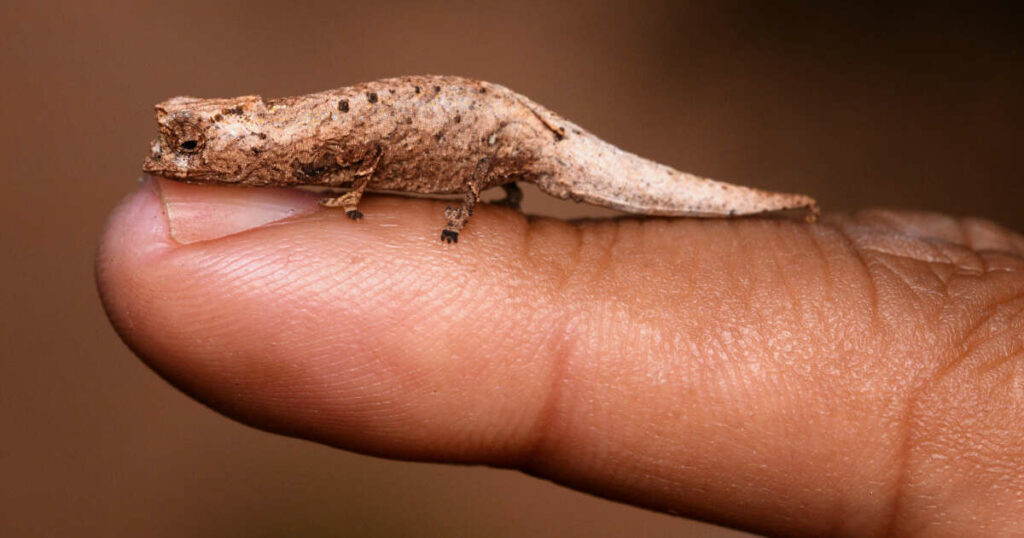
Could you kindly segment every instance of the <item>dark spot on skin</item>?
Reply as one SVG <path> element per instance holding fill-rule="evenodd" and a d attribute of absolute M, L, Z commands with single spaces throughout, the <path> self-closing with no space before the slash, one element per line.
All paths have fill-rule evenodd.
<path fill-rule="evenodd" d="M 349 110 L 349 104 L 347 99 L 341 99 L 338 103 L 338 110 L 342 112 L 348 112 Z"/>
<path fill-rule="evenodd" d="M 573 129 L 574 134 L 579 135 L 583 134 L 582 133 L 579 129 Z"/>
<path fill-rule="evenodd" d="M 219 113 L 218 113 L 213 118 L 215 122 L 218 122 L 223 120 L 223 115 Z"/>
<path fill-rule="evenodd" d="M 484 94 L 487 92 L 486 88 L 482 87 L 481 87 L 479 88 L 478 89 L 479 93 Z"/>
<path fill-rule="evenodd" d="M 388 90 L 391 95 L 395 94 L 395 90 L 394 89 L 390 89 Z"/>
<path fill-rule="evenodd" d="M 441 87 L 437 85 L 434 86 L 434 91 L 438 93 L 441 91 Z"/>
<path fill-rule="evenodd" d="M 736 212 L 734 209 L 732 209 L 729 211 L 729 215 L 730 217 L 735 216 Z"/>
<path fill-rule="evenodd" d="M 253 155 L 259 155 L 261 152 L 259 148 L 252 148 L 251 151 Z"/>
<path fill-rule="evenodd" d="M 442 142 L 444 138 L 444 134 L 443 132 L 439 132 L 435 134 L 435 138 L 438 142 Z"/>
<path fill-rule="evenodd" d="M 264 141 L 267 137 L 268 136 L 264 133 L 260 132 L 261 133 L 256 133 L 256 136 L 261 139 L 264 139 Z"/>
<path fill-rule="evenodd" d="M 456 115 L 454 118 L 454 122 L 458 124 L 459 123 L 461 123 L 462 119 L 461 115 Z"/>
<path fill-rule="evenodd" d="M 369 103 L 374 104 L 378 102 L 378 94 L 375 92 L 366 92 L 366 97 Z"/>
<path fill-rule="evenodd" d="M 235 107 L 226 108 L 221 111 L 223 115 L 242 115 L 243 113 L 242 107 L 239 105 L 233 106 Z"/>
<path fill-rule="evenodd" d="M 413 87 L 416 94 L 420 94 L 421 92 L 421 87 L 417 85 Z"/>

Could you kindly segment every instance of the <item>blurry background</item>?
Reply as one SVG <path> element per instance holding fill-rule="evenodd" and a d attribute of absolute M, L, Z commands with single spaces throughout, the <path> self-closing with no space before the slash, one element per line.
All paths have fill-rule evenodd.
<path fill-rule="evenodd" d="M 134 187 L 142 158 L 155 131 L 151 106 L 169 96 L 293 95 L 401 74 L 457 74 L 506 84 L 627 149 L 691 172 L 742 184 L 816 195 L 827 212 L 883 205 L 987 216 L 1022 231 L 1024 224 L 1021 137 L 1024 120 L 1024 27 L 1010 9 L 892 7 L 804 8 L 735 2 L 688 4 L 667 1 L 494 3 L 472 2 L 362 2 L 3 2 L 0 20 L 0 102 L 3 106 L 0 247 L 3 251 L 0 322 L 0 536 L 681 536 L 738 536 L 742 534 L 607 502 L 508 471 L 384 461 L 256 431 L 216 415 L 165 384 L 133 357 L 105 321 L 93 284 L 92 256 L 107 212 Z M 585 214 L 585 209 L 528 191 L 526 211 L 560 216 Z"/>

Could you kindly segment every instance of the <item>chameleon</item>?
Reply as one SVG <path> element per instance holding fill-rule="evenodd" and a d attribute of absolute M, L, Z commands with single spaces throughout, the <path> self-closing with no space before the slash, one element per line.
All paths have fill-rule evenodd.
<path fill-rule="evenodd" d="M 454 76 L 407 76 L 374 81 L 302 96 L 268 99 L 254 95 L 231 98 L 175 97 L 155 105 L 158 134 L 143 165 L 144 172 L 186 182 L 285 187 L 314 186 L 348 190 L 319 200 L 323 206 L 340 208 L 353 220 L 364 218 L 358 207 L 364 192 L 368 190 L 431 195 L 462 195 L 461 205 L 445 208 L 446 225 L 441 232 L 441 241 L 455 244 L 485 189 L 502 186 L 506 196 L 495 203 L 518 209 L 523 196 L 516 182 L 529 182 L 551 196 L 648 216 L 728 217 L 789 209 L 807 209 L 809 221 L 820 213 L 816 201 L 806 195 L 771 192 L 687 174 L 620 149 L 524 96 L 497 84 Z"/>

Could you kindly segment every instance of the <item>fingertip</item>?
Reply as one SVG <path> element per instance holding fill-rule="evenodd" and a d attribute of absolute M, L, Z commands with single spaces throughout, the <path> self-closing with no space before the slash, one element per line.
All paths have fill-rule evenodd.
<path fill-rule="evenodd" d="M 125 254 L 142 255 L 153 250 L 170 246 L 170 236 L 167 218 L 160 200 L 159 188 L 152 178 L 143 178 L 140 188 L 124 197 L 112 211 L 108 219 L 101 237 L 99 255 L 101 263 L 107 257 Z"/>
<path fill-rule="evenodd" d="M 287 215 L 243 230 L 199 224 L 175 235 L 173 220 L 210 219 L 219 212 L 213 205 L 235 208 L 247 194 L 153 180 L 125 199 L 113 212 L 102 240 L 97 263 L 97 281 L 111 321 L 130 347 L 154 370 L 187 393 L 226 414 L 258 427 L 377 454 L 416 458 L 479 460 L 506 449 L 477 440 L 482 435 L 496 435 L 491 420 L 502 416 L 502 430 L 521 428 L 531 415 L 531 379 L 538 375 L 530 366 L 544 355 L 540 352 L 505 363 L 511 341 L 517 339 L 516 319 L 528 313 L 509 310 L 516 304 L 545 305 L 535 290 L 515 288 L 523 276 L 516 236 L 526 221 L 519 213 L 481 211 L 457 245 L 442 245 L 435 237 L 444 222 L 439 202 L 370 196 L 360 206 L 366 217 L 355 223 L 340 211 L 316 208 L 309 214 L 288 214 L 274 201 L 269 216 Z M 482 382 L 501 388 L 510 378 L 521 381 L 514 395 L 476 390 Z M 530 330 L 542 340 L 521 346 L 517 354 L 543 345 L 543 331 Z M 481 345 L 499 359 L 479 353 Z M 460 416 L 471 409 L 474 421 Z"/>
<path fill-rule="evenodd" d="M 131 325 L 130 306 L 139 275 L 134 269 L 144 260 L 160 256 L 173 248 L 175 243 L 170 238 L 168 224 L 156 185 L 150 178 L 143 178 L 139 188 L 122 199 L 109 216 L 98 244 L 95 263 L 95 275 L 97 287 L 101 301 L 109 318 L 122 337 L 126 336 L 120 329 Z"/>

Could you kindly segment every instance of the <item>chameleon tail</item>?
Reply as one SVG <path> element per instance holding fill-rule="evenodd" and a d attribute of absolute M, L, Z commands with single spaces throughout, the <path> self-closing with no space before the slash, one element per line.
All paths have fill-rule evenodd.
<path fill-rule="evenodd" d="M 556 159 L 561 162 L 566 173 L 538 180 L 538 187 L 552 195 L 609 207 L 631 213 L 667 216 L 725 217 L 799 208 L 806 208 L 810 211 L 809 220 L 815 219 L 819 211 L 815 200 L 805 195 L 773 192 L 721 182 L 682 172 L 619 149 L 570 124 L 573 134 L 556 143 Z"/>

